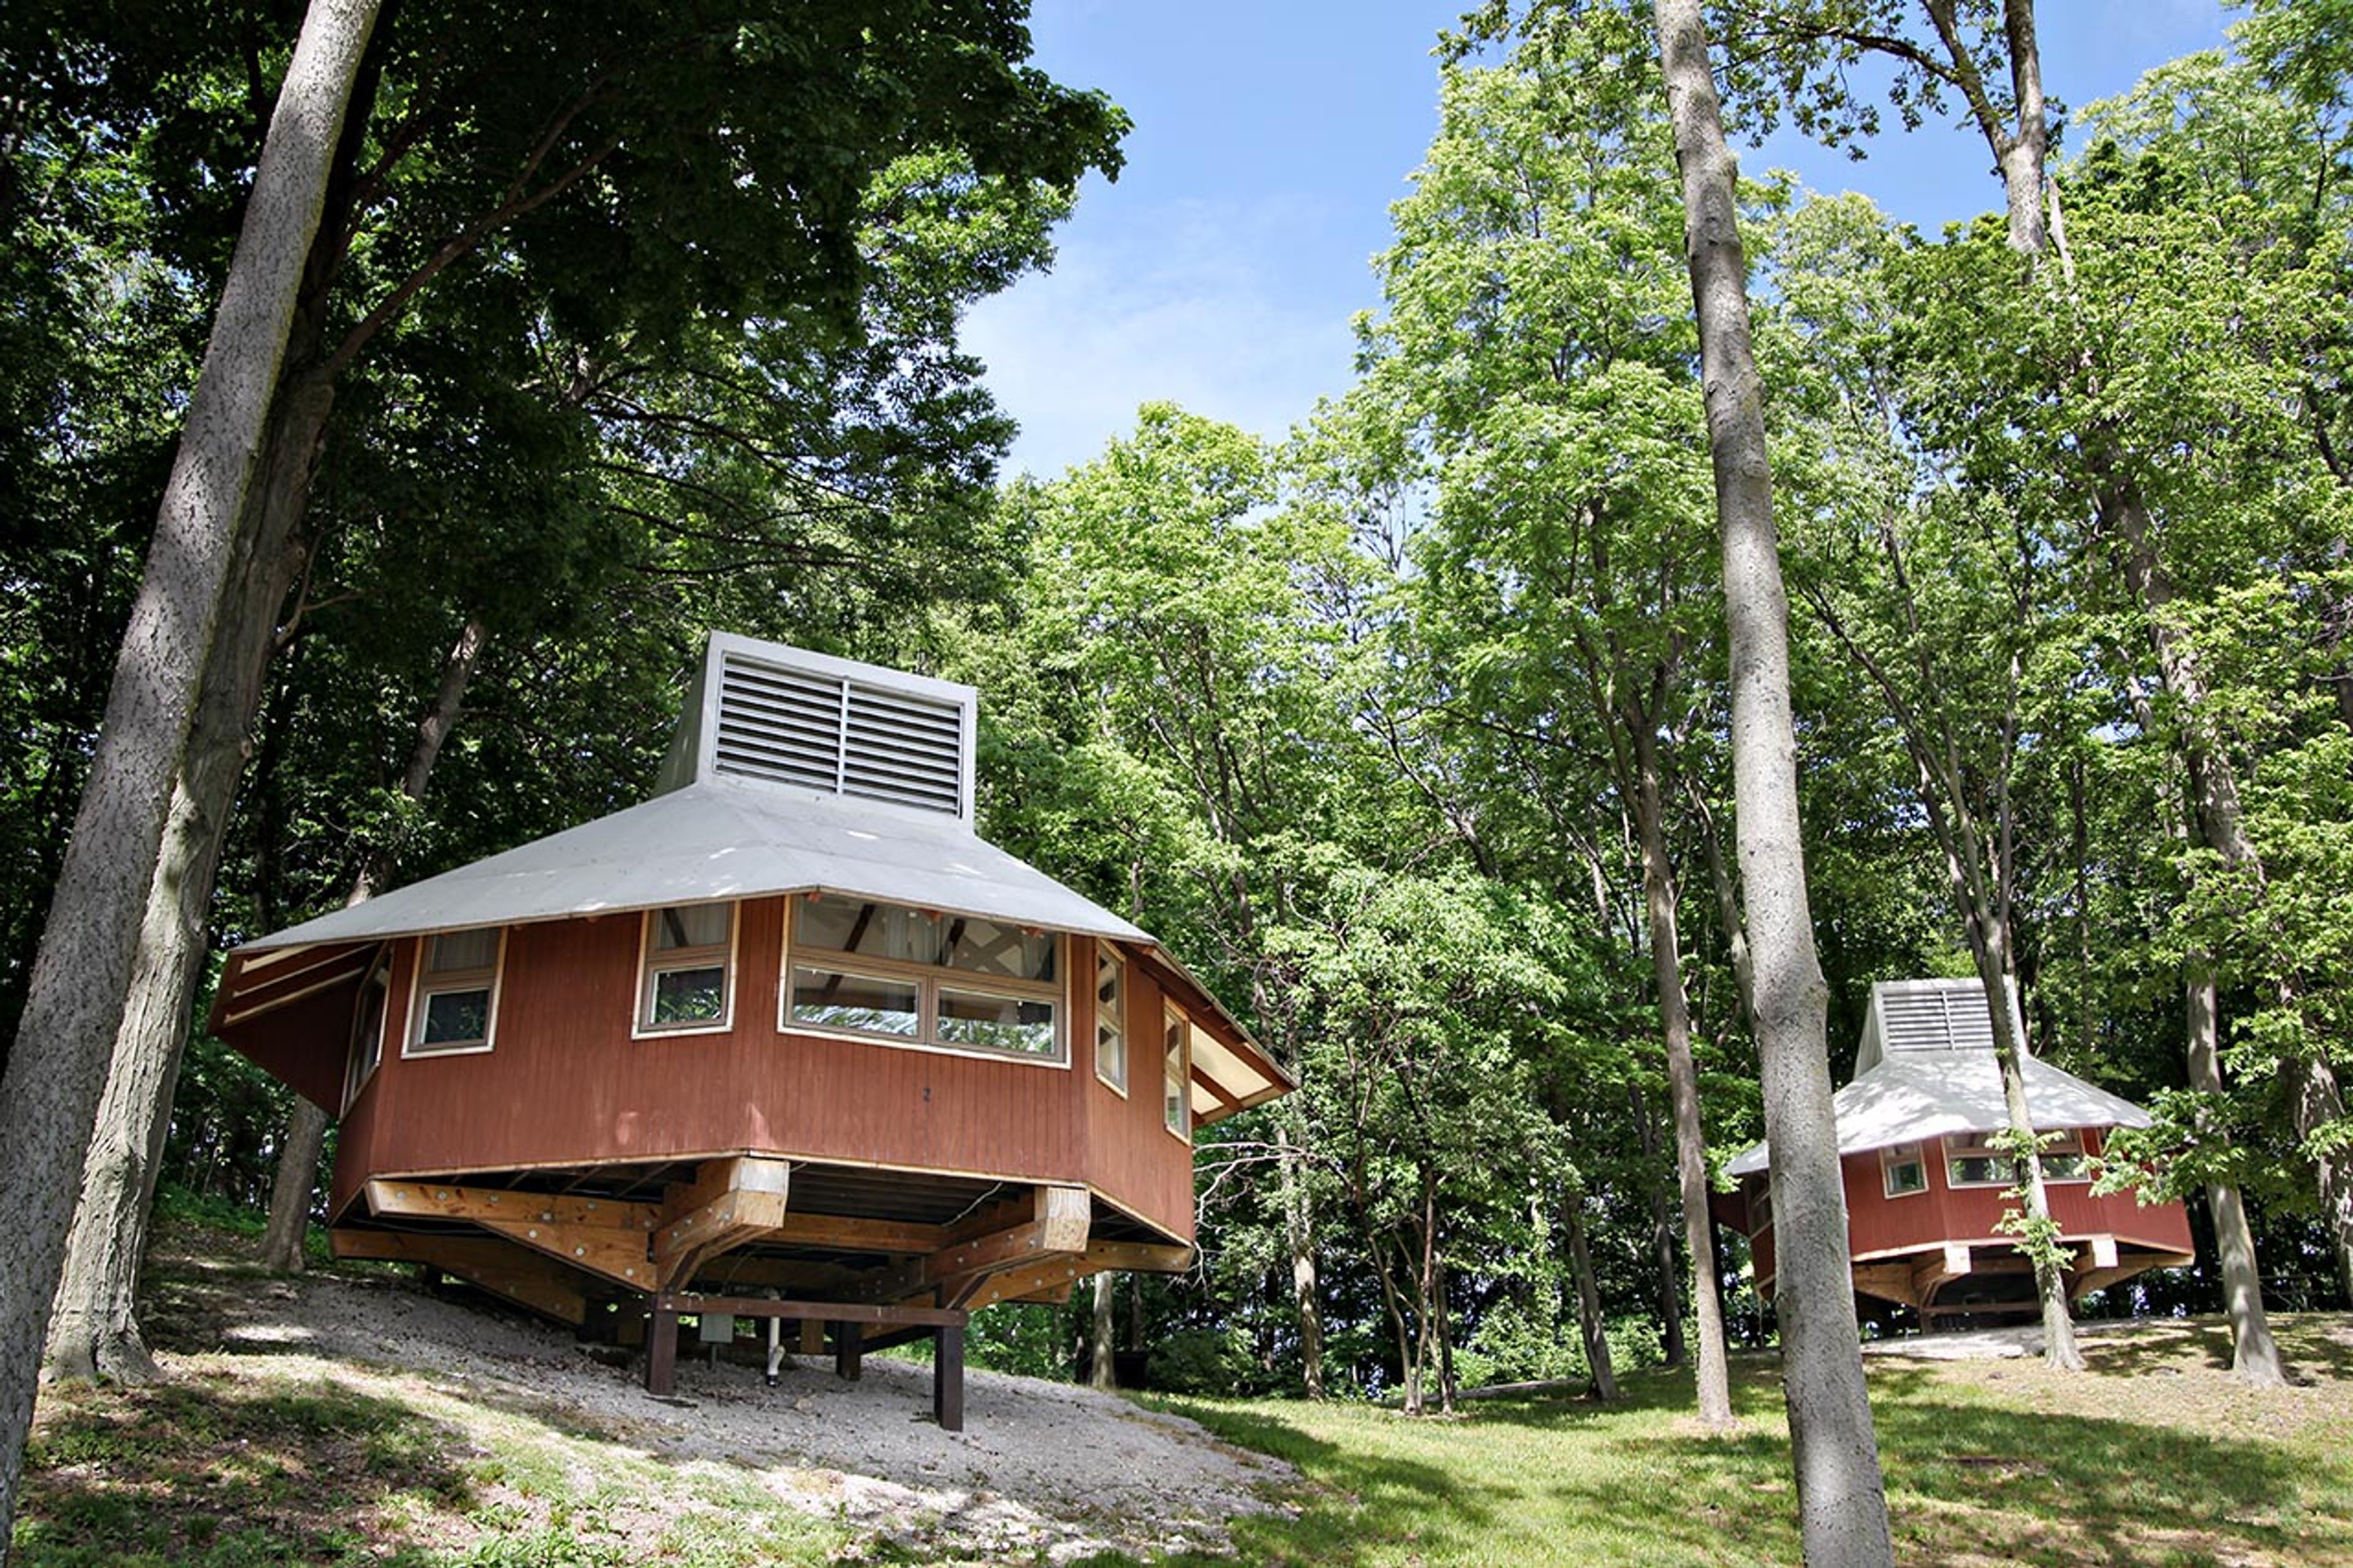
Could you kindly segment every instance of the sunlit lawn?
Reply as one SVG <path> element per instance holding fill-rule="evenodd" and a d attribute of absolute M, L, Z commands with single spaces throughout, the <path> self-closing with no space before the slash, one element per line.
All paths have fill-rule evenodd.
<path fill-rule="evenodd" d="M 2311 1385 L 2260 1397 L 2227 1379 L 2227 1340 L 2218 1324 L 2181 1324 L 2087 1345 L 2092 1373 L 2068 1379 L 2025 1361 L 1937 1364 L 1873 1358 L 1871 1378 L 1901 1563 L 2353 1564 L 2353 1320 L 2315 1316 L 2283 1321 L 2283 1342 Z M 1574 1398 L 1468 1403 L 1458 1418 L 1413 1421 L 1359 1405 L 1165 1400 L 1230 1441 L 1292 1459 L 1311 1481 L 1297 1515 L 1243 1521 L 1236 1541 L 1245 1562 L 1326 1564 L 1795 1563 L 1799 1555 L 1786 1436 L 1773 1362 L 1745 1357 L 1736 1372 L 1739 1431 L 1711 1438 L 1689 1416 L 1689 1378 L 1662 1373 L 1630 1380 L 1626 1399 L 1609 1407 Z"/>

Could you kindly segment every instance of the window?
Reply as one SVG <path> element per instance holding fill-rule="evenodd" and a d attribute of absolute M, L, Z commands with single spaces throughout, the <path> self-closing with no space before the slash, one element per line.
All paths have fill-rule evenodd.
<path fill-rule="evenodd" d="M 1921 1144 L 1915 1142 L 1890 1145 L 1882 1150 L 1884 1194 L 1890 1198 L 1924 1193 L 1927 1190 L 1926 1165 Z"/>
<path fill-rule="evenodd" d="M 797 903 L 778 1027 L 834 1030 L 936 1048 L 1067 1064 L 1067 1052 L 1060 1030 L 1060 937 L 1052 933 L 972 916 L 948 915 L 835 895 L 813 895 Z"/>
<path fill-rule="evenodd" d="M 1170 1132 L 1181 1138 L 1189 1137 L 1189 1111 L 1187 1073 L 1188 1022 L 1183 1013 L 1170 1006 L 1164 1013 L 1164 1123 Z"/>
<path fill-rule="evenodd" d="M 501 927 L 427 935 L 421 943 L 423 960 L 417 984 L 406 1056 L 486 1051 L 491 1047 L 495 1024 L 499 972 L 504 932 Z"/>
<path fill-rule="evenodd" d="M 1969 1135 L 1947 1139 L 1946 1145 L 1948 1185 L 1955 1187 L 2011 1186 L 2014 1163 L 2010 1155 L 1985 1142 L 1981 1136 Z"/>
<path fill-rule="evenodd" d="M 2093 1179 L 2080 1131 L 2070 1130 L 2047 1136 L 2040 1159 L 2047 1182 L 2084 1183 Z"/>
<path fill-rule="evenodd" d="M 381 954 L 362 985 L 356 1008 L 343 1099 L 346 1110 L 380 1064 L 391 969 L 389 952 Z"/>
<path fill-rule="evenodd" d="M 1127 1091 L 1127 1056 L 1124 1026 L 1124 965 L 1108 943 L 1100 942 L 1096 945 L 1095 1035 L 1095 1070 L 1099 1079 L 1124 1097 Z"/>
<path fill-rule="evenodd" d="M 732 983 L 735 905 L 703 904 L 648 910 L 644 918 L 644 933 L 636 1034 L 707 1033 L 724 1031 L 732 1020 Z"/>
<path fill-rule="evenodd" d="M 1750 1194 L 1748 1207 L 1750 1229 L 1749 1234 L 1753 1237 L 1760 1234 L 1772 1225 L 1770 1182 L 1768 1176 L 1759 1176 L 1755 1179 Z"/>

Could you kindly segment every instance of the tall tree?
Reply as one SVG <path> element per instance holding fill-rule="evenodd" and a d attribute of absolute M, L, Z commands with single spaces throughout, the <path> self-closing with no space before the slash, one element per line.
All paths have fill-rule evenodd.
<path fill-rule="evenodd" d="M 1802 1536 L 1809 1563 L 1892 1564 L 1893 1555 L 1878 1457 L 1859 1350 L 1825 1037 L 1826 993 L 1815 953 L 1800 840 L 1787 646 L 1788 611 L 1776 541 L 1762 384 L 1752 345 L 1734 161 L 1725 140 L 1699 0 L 1655 0 L 1654 11 L 1686 212 L 1686 245 L 1702 350 L 1704 385 L 1724 552 L 1724 584 L 1730 640 L 1736 829 L 1762 1057 L 1773 1205 L 1782 1243 L 1776 1272 Z"/>
<path fill-rule="evenodd" d="M 0 1556 L 4 1558 L 44 1339 L 93 1118 L 135 962 L 174 786 L 196 713 L 228 584 L 251 540 L 239 522 L 255 481 L 303 270 L 325 200 L 331 163 L 377 9 L 373 0 L 316 0 L 307 16 L 276 104 L 232 262 L 108 703 L 107 714 L 0 1090 L 0 1137 L 12 1150 L 0 1196 L 16 1221 L 0 1245 Z"/>

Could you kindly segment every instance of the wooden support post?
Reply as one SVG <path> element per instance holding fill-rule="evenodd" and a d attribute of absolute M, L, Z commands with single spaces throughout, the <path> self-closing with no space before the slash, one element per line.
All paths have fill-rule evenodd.
<path fill-rule="evenodd" d="M 836 1340 L 836 1371 L 839 1377 L 846 1381 L 856 1382 L 861 1377 L 863 1324 L 854 1321 L 837 1321 L 834 1326 Z"/>
<path fill-rule="evenodd" d="M 825 1325 L 821 1320 L 812 1318 L 802 1320 L 798 1325 L 798 1353 L 812 1356 L 820 1356 L 824 1350 Z"/>
<path fill-rule="evenodd" d="M 934 1387 L 934 1409 L 938 1425 L 945 1431 L 962 1431 L 964 1425 L 964 1363 L 965 1328 L 944 1324 L 936 1329 Z"/>
<path fill-rule="evenodd" d="M 678 1317 L 674 1310 L 667 1310 L 658 1298 L 651 1304 L 649 1326 L 647 1387 L 649 1392 L 658 1396 L 668 1396 L 673 1393 L 678 1332 Z"/>

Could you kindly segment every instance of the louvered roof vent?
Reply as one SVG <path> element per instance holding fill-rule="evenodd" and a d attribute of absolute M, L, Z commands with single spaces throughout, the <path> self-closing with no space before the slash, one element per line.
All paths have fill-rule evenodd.
<path fill-rule="evenodd" d="M 1921 1052 L 1991 1051 L 1994 1045 L 1991 1017 L 1982 983 L 1975 979 L 1876 983 L 1855 1069 L 1861 1074 L 1889 1056 Z"/>
<path fill-rule="evenodd" d="M 973 750 L 976 701 L 973 688 L 727 634 L 712 633 L 705 657 L 699 704 L 686 714 L 659 786 L 660 791 L 711 778 L 754 782 L 872 801 L 971 819 Z"/>

